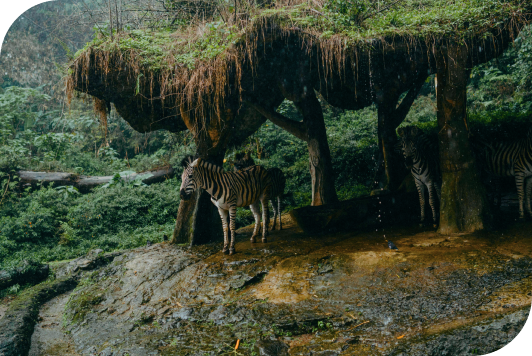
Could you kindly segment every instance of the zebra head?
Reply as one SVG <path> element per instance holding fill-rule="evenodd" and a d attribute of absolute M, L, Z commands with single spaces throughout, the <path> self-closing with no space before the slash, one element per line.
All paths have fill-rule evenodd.
<path fill-rule="evenodd" d="M 235 172 L 251 166 L 252 166 L 256 165 L 250 154 L 246 152 L 245 154 L 241 153 L 237 153 L 235 156 L 234 166 L 234 170 Z"/>
<path fill-rule="evenodd" d="M 399 144 L 402 152 L 405 159 L 405 165 L 409 168 L 413 166 L 417 151 L 416 142 L 416 137 L 419 132 L 419 128 L 412 126 L 408 127 L 400 128 L 397 130 L 400 137 Z"/>
<path fill-rule="evenodd" d="M 196 176 L 195 167 L 197 166 L 199 159 L 194 160 L 193 156 L 187 156 L 180 162 L 184 169 L 181 177 L 182 181 L 180 189 L 180 193 L 181 199 L 185 200 L 185 201 L 189 200 L 193 193 L 198 187 L 198 180 Z"/>

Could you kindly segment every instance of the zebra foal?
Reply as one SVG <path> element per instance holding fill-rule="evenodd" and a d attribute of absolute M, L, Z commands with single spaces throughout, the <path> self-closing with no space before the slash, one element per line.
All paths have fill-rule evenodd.
<path fill-rule="evenodd" d="M 281 197 L 284 193 L 286 183 L 286 179 L 284 173 L 278 168 L 268 168 L 267 170 L 270 176 L 271 180 L 270 200 L 273 210 L 274 214 L 273 219 L 272 230 L 276 230 L 277 216 L 279 221 L 279 230 L 282 230 L 281 207 Z M 234 168 L 235 172 L 239 171 L 248 167 L 256 165 L 251 156 L 247 152 L 244 156 L 241 152 L 235 156 L 236 160 L 234 163 Z M 277 198 L 277 207 L 275 204 L 274 199 Z"/>
<path fill-rule="evenodd" d="M 439 202 L 441 201 L 441 177 L 439 167 L 439 160 L 437 150 L 434 150 L 434 145 L 426 135 L 422 134 L 418 128 L 414 126 L 409 126 L 397 130 L 400 137 L 399 144 L 406 162 L 407 167 L 411 166 L 411 173 L 414 179 L 419 196 L 421 216 L 420 225 L 423 226 L 425 219 L 425 186 L 428 190 L 429 196 L 429 204 L 432 210 L 433 216 L 433 226 L 437 228 L 438 220 L 438 211 L 436 207 L 435 191 Z"/>
<path fill-rule="evenodd" d="M 259 211 L 259 201 L 263 209 L 263 229 L 262 242 L 267 242 L 269 218 L 268 202 L 271 185 L 270 176 L 264 167 L 256 166 L 250 167 L 239 172 L 225 172 L 223 168 L 199 158 L 194 160 L 193 156 L 187 156 L 181 163 L 184 168 L 180 190 L 180 195 L 183 200 L 188 200 L 196 189 L 201 187 L 211 195 L 211 200 L 218 209 L 222 222 L 224 234 L 224 246 L 222 252 L 231 254 L 235 253 L 235 230 L 236 208 L 251 205 L 255 219 L 255 228 L 250 242 L 255 242 L 255 238 L 258 234 L 260 215 L 255 213 Z M 229 214 L 229 228 L 226 222 Z M 231 236 L 229 240 L 229 229 Z"/>

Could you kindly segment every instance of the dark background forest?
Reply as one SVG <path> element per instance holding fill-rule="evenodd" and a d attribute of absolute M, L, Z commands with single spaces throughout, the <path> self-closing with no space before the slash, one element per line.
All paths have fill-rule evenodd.
<path fill-rule="evenodd" d="M 107 36 L 112 32 L 107 0 L 66 0 L 45 3 L 27 11 L 12 26 L 3 43 L 0 58 L 0 269 L 13 269 L 24 260 L 50 261 L 74 258 L 96 247 L 107 251 L 142 246 L 147 241 L 160 242 L 164 234 L 171 236 L 179 203 L 179 177 L 148 186 L 116 180 L 85 195 L 65 187 L 49 186 L 34 190 L 20 185 L 17 172 L 21 170 L 70 172 L 88 175 L 124 175 L 169 166 L 179 169 L 179 162 L 184 155 L 196 151 L 189 132 L 175 133 L 160 131 L 140 134 L 134 130 L 112 109 L 105 125 L 101 124 L 90 99 L 79 95 L 69 103 L 63 91 L 70 58 L 96 36 Z M 468 89 L 468 116 L 472 131 L 505 138 L 520 134 L 532 111 L 532 31 L 530 27 L 523 31 L 505 54 L 495 60 L 472 69 Z M 377 112 L 375 107 L 354 111 L 336 109 L 320 99 L 323 108 L 339 198 L 344 200 L 367 194 L 375 187 L 377 159 Z M 267 121 L 257 132 L 239 147 L 232 147 L 226 152 L 225 168 L 230 171 L 236 152 L 249 151 L 257 164 L 281 168 L 287 177 L 286 195 L 283 200 L 285 211 L 310 204 L 311 198 L 307 144 Z M 117 19 L 125 30 L 139 29 L 171 32 L 186 22 L 182 1 L 172 0 L 115 1 Z M 436 103 L 434 77 L 429 77 L 402 125 L 416 125 L 428 133 L 436 130 Z M 291 102 L 285 101 L 277 111 L 299 121 L 299 113 Z M 253 221 L 250 210 L 239 209 L 238 222 L 241 227 Z M 8 292 L 16 292 L 20 286 L 14 286 Z M 330 0 L 331 6 L 339 1 Z"/>

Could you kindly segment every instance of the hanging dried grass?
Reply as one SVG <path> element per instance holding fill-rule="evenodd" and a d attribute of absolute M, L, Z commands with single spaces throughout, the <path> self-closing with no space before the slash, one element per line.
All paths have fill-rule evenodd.
<path fill-rule="evenodd" d="M 107 105 L 106 101 L 93 97 L 93 108 L 95 113 L 98 117 L 99 119 L 100 125 L 104 133 L 105 141 L 104 139 L 105 143 L 107 140 L 108 118 Z"/>
<path fill-rule="evenodd" d="M 74 90 L 83 90 L 88 87 L 90 78 L 102 77 L 104 82 L 113 80 L 120 74 L 123 79 L 125 70 L 127 82 L 121 84 L 136 87 L 136 95 L 140 95 L 149 100 L 173 100 L 176 111 L 187 115 L 192 124 L 195 136 L 208 126 L 210 120 L 217 120 L 221 126 L 225 118 L 227 97 L 234 96 L 240 100 L 242 92 L 241 81 L 244 69 L 254 74 L 258 60 L 257 56 L 259 43 L 263 44 L 265 52 L 267 43 L 277 41 L 296 41 L 305 55 L 313 57 L 311 62 L 325 81 L 340 72 L 340 79 L 350 65 L 353 74 L 357 76 L 360 57 L 370 57 L 371 51 L 377 50 L 382 51 L 396 50 L 396 41 L 406 48 L 406 52 L 415 47 L 426 48 L 427 56 L 435 38 L 431 36 L 420 38 L 398 34 L 394 37 L 375 38 L 370 41 L 363 41 L 355 47 L 342 35 L 323 36 L 318 30 L 298 28 L 285 17 L 275 13 L 270 13 L 250 20 L 243 26 L 242 35 L 236 44 L 229 47 L 220 55 L 208 60 L 197 60 L 193 68 L 189 68 L 176 60 L 176 53 L 171 48 L 167 51 L 163 66 L 154 70 L 142 64 L 142 59 L 134 49 L 121 49 L 116 43 L 121 39 L 117 36 L 114 42 L 109 43 L 104 47 L 89 47 L 74 60 L 70 67 L 72 74 L 67 78 L 66 89 L 69 100 Z M 198 30 L 201 26 L 195 27 L 191 26 L 186 33 L 175 35 L 176 40 L 193 42 L 199 37 Z M 517 17 L 505 25 L 505 30 L 509 30 L 513 39 L 523 25 L 522 19 Z M 100 122 L 106 126 L 105 102 L 95 100 L 95 110 L 100 113 Z"/>

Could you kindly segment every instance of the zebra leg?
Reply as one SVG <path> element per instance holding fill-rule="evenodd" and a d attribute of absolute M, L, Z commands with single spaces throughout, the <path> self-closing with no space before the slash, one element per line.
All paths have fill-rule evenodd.
<path fill-rule="evenodd" d="M 255 225 L 252 237 L 250 238 L 251 243 L 255 243 L 256 242 L 255 238 L 258 236 L 260 229 L 260 213 L 259 202 L 258 200 L 251 205 L 250 204 L 250 208 L 253 214 L 255 221 Z"/>
<path fill-rule="evenodd" d="M 230 225 L 231 239 L 229 249 L 229 254 L 231 255 L 235 253 L 235 246 L 234 248 L 235 242 L 236 221 L 236 208 L 235 206 L 231 206 L 229 211 Z"/>
<path fill-rule="evenodd" d="M 525 189 L 524 185 L 525 181 L 525 177 L 523 173 L 524 172 L 516 172 L 515 177 L 518 196 L 519 202 L 519 219 L 522 220 L 524 219 L 524 207 Z"/>
<path fill-rule="evenodd" d="M 281 197 L 279 196 L 277 197 L 278 207 L 279 224 L 279 230 L 282 230 L 282 225 L 281 208 Z"/>
<path fill-rule="evenodd" d="M 527 211 L 530 217 L 532 217 L 532 209 L 531 205 L 532 191 L 532 176 L 530 176 L 526 178 L 526 195 L 525 193 L 526 207 Z"/>
<path fill-rule="evenodd" d="M 423 183 L 419 180 L 416 179 L 415 183 L 418 191 L 420 204 L 420 226 L 424 226 L 423 225 L 425 218 L 425 197 L 424 195 L 425 191 L 425 187 Z"/>
<path fill-rule="evenodd" d="M 228 215 L 228 211 L 225 210 L 218 207 L 218 211 L 220 215 L 222 222 L 223 229 L 224 235 L 224 244 L 222 252 L 225 254 L 227 254 L 229 250 L 228 231 L 228 226 L 227 221 Z"/>
<path fill-rule="evenodd" d="M 427 186 L 428 191 L 429 195 L 429 204 L 431 208 L 433 215 L 433 227 L 436 228 L 438 223 L 436 205 L 434 193 L 435 187 L 431 182 Z"/>
<path fill-rule="evenodd" d="M 263 213 L 263 233 L 262 242 L 265 243 L 267 242 L 268 231 L 269 223 L 269 213 L 268 200 L 270 199 L 263 198 L 262 197 L 261 202 Z"/>
<path fill-rule="evenodd" d="M 276 225 L 277 219 L 276 221 L 277 215 L 278 213 L 277 208 L 274 203 L 274 200 L 270 200 L 272 206 L 273 212 L 273 218 L 272 229 L 270 230 L 274 231 L 276 227 Z"/>

